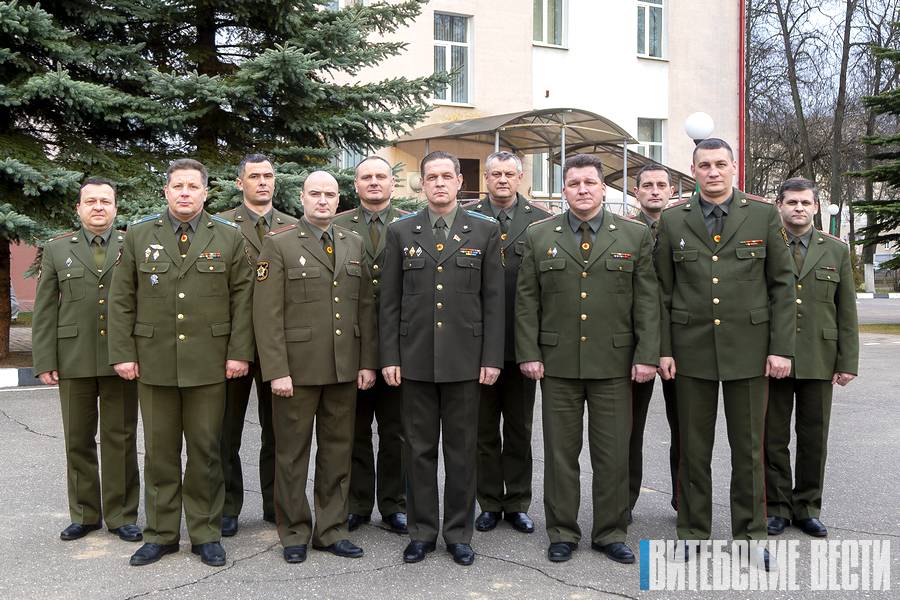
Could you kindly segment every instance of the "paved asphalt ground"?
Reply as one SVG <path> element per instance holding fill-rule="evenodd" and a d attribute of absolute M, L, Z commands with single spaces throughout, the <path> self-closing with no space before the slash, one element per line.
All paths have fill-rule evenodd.
<path fill-rule="evenodd" d="M 284 564 L 274 527 L 263 521 L 255 473 L 259 434 L 255 404 L 249 409 L 242 452 L 246 476 L 246 499 L 238 537 L 226 539 L 227 567 L 215 569 L 204 566 L 190 551 L 186 530 L 182 534 L 181 552 L 145 568 L 128 567 L 128 557 L 137 547 L 101 530 L 75 542 L 61 542 L 57 535 L 69 522 L 66 500 L 64 451 L 57 393 L 53 388 L 12 388 L 0 392 L 0 599 L 72 599 L 191 598 L 269 598 L 543 598 L 744 598 L 749 592 L 685 592 L 639 591 L 639 565 L 619 565 L 591 550 L 585 539 L 570 563 L 552 564 L 545 559 L 547 542 L 543 505 L 543 454 L 539 403 L 534 428 L 534 500 L 531 511 L 538 528 L 533 535 L 520 535 L 503 522 L 493 533 L 476 533 L 472 544 L 478 554 L 474 567 L 456 567 L 442 545 L 422 564 L 404 565 L 400 556 L 407 539 L 384 530 L 377 518 L 350 536 L 366 552 L 359 560 L 342 559 L 313 550 L 303 565 Z M 861 340 L 861 378 L 834 393 L 824 518 L 832 540 L 883 539 L 892 541 L 892 590 L 900 587 L 900 396 L 900 336 L 865 334 Z M 640 539 L 674 538 L 676 514 L 671 510 L 667 460 L 669 437 L 658 383 L 645 436 L 645 484 L 627 540 L 636 552 Z M 723 416 L 720 412 L 713 468 L 714 492 L 714 538 L 730 538 L 728 501 L 729 459 Z M 781 538 L 801 540 L 800 592 L 765 592 L 767 598 L 857 598 L 860 592 L 811 592 L 808 585 L 809 549 L 805 535 L 791 527 Z M 861 322 L 900 322 L 900 302 L 884 300 L 860 301 Z M 582 454 L 581 528 L 590 532 L 590 465 L 586 448 Z M 897 591 L 867 593 L 866 598 L 896 598 Z"/>

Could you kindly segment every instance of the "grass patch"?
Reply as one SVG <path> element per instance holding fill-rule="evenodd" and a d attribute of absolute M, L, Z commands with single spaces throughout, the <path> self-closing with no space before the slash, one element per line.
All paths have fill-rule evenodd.
<path fill-rule="evenodd" d="M 32 312 L 20 311 L 16 320 L 10 322 L 11 327 L 32 327 Z"/>
<path fill-rule="evenodd" d="M 900 335 L 900 324 L 863 324 L 859 326 L 860 333 L 890 334 L 895 335 Z"/>

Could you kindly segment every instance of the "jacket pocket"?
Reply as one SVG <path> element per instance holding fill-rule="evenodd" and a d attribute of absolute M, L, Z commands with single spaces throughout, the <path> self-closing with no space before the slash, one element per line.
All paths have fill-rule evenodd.
<path fill-rule="evenodd" d="M 69 325 L 65 326 L 57 326 L 57 339 L 73 338 L 77 336 L 78 332 L 77 326 L 73 325 Z"/>
<path fill-rule="evenodd" d="M 840 279 L 840 275 L 835 271 L 831 271 L 827 269 L 816 269 L 815 274 L 816 300 L 826 302 L 833 302 L 834 298 Z"/>
<path fill-rule="evenodd" d="M 544 331 L 539 331 L 539 345 L 548 346 L 554 346 L 558 345 L 559 337 L 559 333 Z"/>
<path fill-rule="evenodd" d="M 838 329 L 824 328 L 823 327 L 822 334 L 823 339 L 828 340 L 838 340 Z"/>
<path fill-rule="evenodd" d="M 305 267 L 293 267 L 287 269 L 286 299 L 290 302 L 295 303 L 303 303 L 318 300 L 320 296 L 320 292 L 317 288 L 321 286 L 320 280 L 322 275 L 322 268 L 317 266 L 309 266 Z"/>
<path fill-rule="evenodd" d="M 768 306 L 764 308 L 760 308 L 754 309 L 750 311 L 750 319 L 751 323 L 755 325 L 763 323 L 768 322 L 770 318 Z"/>
<path fill-rule="evenodd" d="M 739 247 L 735 249 L 735 254 L 737 258 L 735 269 L 735 276 L 737 280 L 746 281 L 755 281 L 764 282 L 764 269 L 766 254 L 766 246 L 755 246 L 753 247 Z"/>
<path fill-rule="evenodd" d="M 361 275 L 361 264 L 355 264 L 347 263 L 346 266 L 346 271 L 349 276 L 360 277 Z"/>
<path fill-rule="evenodd" d="M 63 302 L 82 300 L 85 295 L 84 267 L 77 266 L 56 272 L 60 283 L 61 297 Z"/>
<path fill-rule="evenodd" d="M 212 336 L 216 337 L 228 335 L 231 331 L 231 326 L 230 322 L 226 322 L 222 323 L 215 323 L 210 325 Z"/>
<path fill-rule="evenodd" d="M 307 327 L 300 328 L 295 328 L 285 329 L 285 342 L 306 342 L 311 340 L 312 334 L 311 328 Z"/>
<path fill-rule="evenodd" d="M 561 271 L 565 269 L 566 263 L 566 258 L 555 258 L 553 259 L 549 259 L 543 260 L 539 262 L 539 271 L 543 273 L 549 271 Z"/>
<path fill-rule="evenodd" d="M 674 263 L 691 262 L 698 260 L 698 250 L 674 250 L 672 253 L 672 258 Z"/>
<path fill-rule="evenodd" d="M 671 316 L 670 318 L 671 322 L 676 324 L 687 325 L 690 321 L 690 313 L 686 311 L 673 309 L 671 312 Z"/>
<path fill-rule="evenodd" d="M 195 264 L 198 272 L 205 275 L 200 281 L 201 286 L 200 291 L 200 296 L 226 296 L 228 293 L 228 286 L 226 268 L 226 264 L 221 261 L 202 261 L 198 260 Z"/>
<path fill-rule="evenodd" d="M 154 333 L 154 327 L 153 325 L 137 322 L 136 322 L 133 329 L 133 335 L 139 337 L 144 337 L 149 338 L 153 337 Z"/>
<path fill-rule="evenodd" d="M 456 256 L 458 290 L 463 293 L 478 293 L 481 288 L 481 275 L 482 259 L 477 257 L 461 256 Z"/>
<path fill-rule="evenodd" d="M 629 332 L 630 333 L 624 333 L 614 334 L 612 339 L 614 347 L 618 348 L 634 346 L 634 334 Z"/>
<path fill-rule="evenodd" d="M 160 263 L 152 262 L 146 263 L 138 263 L 139 278 L 138 287 L 139 294 L 148 297 L 165 297 L 167 294 L 169 276 L 165 275 L 170 270 L 171 263 L 164 262 Z"/>

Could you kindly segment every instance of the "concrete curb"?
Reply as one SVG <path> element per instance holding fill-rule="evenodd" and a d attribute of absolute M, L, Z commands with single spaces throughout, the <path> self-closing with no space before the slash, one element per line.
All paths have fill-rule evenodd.
<path fill-rule="evenodd" d="M 24 368 L 0 368 L 0 388 L 4 388 L 43 385 L 35 376 L 31 367 Z"/>
<path fill-rule="evenodd" d="M 900 299 L 900 292 L 882 293 L 871 293 L 857 292 L 857 299 Z"/>

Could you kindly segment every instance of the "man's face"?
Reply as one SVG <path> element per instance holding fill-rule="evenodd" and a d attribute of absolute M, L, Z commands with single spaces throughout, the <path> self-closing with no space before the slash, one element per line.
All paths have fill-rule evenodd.
<path fill-rule="evenodd" d="M 202 210 L 207 196 L 207 189 L 202 180 L 201 172 L 193 169 L 184 169 L 172 171 L 164 190 L 170 212 L 178 219 L 184 222 L 189 221 Z"/>
<path fill-rule="evenodd" d="M 490 168 L 484 173 L 485 183 L 491 198 L 501 202 L 510 201 L 515 199 L 518 188 L 522 180 L 522 174 L 517 169 L 517 163 L 512 159 L 503 161 L 495 160 L 490 164 Z"/>
<path fill-rule="evenodd" d="M 565 176 L 563 192 L 572 212 L 583 220 L 588 220 L 598 213 L 602 205 L 606 188 L 595 167 L 589 166 L 585 167 L 578 167 L 569 169 Z"/>
<path fill-rule="evenodd" d="M 790 190 L 785 192 L 782 200 L 776 204 L 785 225 L 791 227 L 796 230 L 804 231 L 810 227 L 813 221 L 814 216 L 818 209 L 818 204 L 815 200 L 814 195 L 812 190 Z"/>
<path fill-rule="evenodd" d="M 462 175 L 456 174 L 453 162 L 449 159 L 439 159 L 427 162 L 423 175 L 423 190 L 430 205 L 436 208 L 448 206 L 456 202 L 458 192 L 461 187 L 463 180 Z"/>
<path fill-rule="evenodd" d="M 674 192 L 674 187 L 670 184 L 668 176 L 665 171 L 657 170 L 643 172 L 640 177 L 640 184 L 634 188 L 634 194 L 642 210 L 649 213 L 659 213 L 667 204 L 671 198 Z"/>
<path fill-rule="evenodd" d="M 304 210 L 304 215 L 310 223 L 323 229 L 328 227 L 336 212 L 339 201 L 339 192 L 338 185 L 335 179 L 327 173 L 317 172 L 311 174 L 304 183 L 301 199 Z"/>
<path fill-rule="evenodd" d="M 244 201 L 251 205 L 261 206 L 271 204 L 275 188 L 275 176 L 274 169 L 269 161 L 255 163 L 246 163 L 241 177 L 236 180 L 236 185 L 243 193 Z"/>
<path fill-rule="evenodd" d="M 356 192 L 361 200 L 365 205 L 381 205 L 389 201 L 394 191 L 395 179 L 388 164 L 381 160 L 373 159 L 362 162 L 357 169 L 354 183 Z"/>
<path fill-rule="evenodd" d="M 102 184 L 88 184 L 83 187 L 80 193 L 79 201 L 76 207 L 77 213 L 83 226 L 90 231 L 97 233 L 101 233 L 107 230 L 114 220 L 117 213 L 114 189 L 108 185 Z"/>
<path fill-rule="evenodd" d="M 736 163 L 726 148 L 717 149 L 702 149 L 697 151 L 696 157 L 691 167 L 691 171 L 698 184 L 703 195 L 710 198 L 726 198 L 731 195 L 733 180 L 736 170 Z"/>

